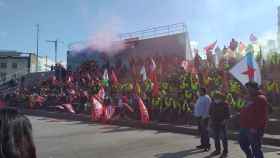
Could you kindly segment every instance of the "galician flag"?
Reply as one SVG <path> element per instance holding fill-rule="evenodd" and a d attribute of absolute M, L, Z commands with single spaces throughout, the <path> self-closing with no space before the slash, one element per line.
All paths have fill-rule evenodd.
<path fill-rule="evenodd" d="M 254 58 L 253 54 L 252 52 L 248 52 L 241 61 L 234 66 L 230 71 L 231 74 L 244 85 L 248 82 L 250 81 L 254 81 L 261 85 L 261 72 L 259 66 Z"/>
<path fill-rule="evenodd" d="M 102 82 L 104 86 L 108 87 L 109 85 L 109 78 L 108 71 L 109 70 L 105 69 L 103 75 L 102 80 L 103 78 Z"/>

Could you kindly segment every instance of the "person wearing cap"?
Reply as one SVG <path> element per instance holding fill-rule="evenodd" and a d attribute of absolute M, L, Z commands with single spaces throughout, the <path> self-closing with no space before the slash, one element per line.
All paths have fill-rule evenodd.
<path fill-rule="evenodd" d="M 216 92 L 213 97 L 213 101 L 210 107 L 209 113 L 211 122 L 210 126 L 211 126 L 213 132 L 213 136 L 215 144 L 215 151 L 210 155 L 214 156 L 219 155 L 221 152 L 220 138 L 222 140 L 223 148 L 223 152 L 221 156 L 221 158 L 226 157 L 228 153 L 228 146 L 227 131 L 226 127 L 227 119 L 229 119 L 230 118 L 229 107 L 228 103 L 226 103 L 226 97 L 220 92 Z"/>
<path fill-rule="evenodd" d="M 245 85 L 247 89 L 248 97 L 246 106 L 243 107 L 240 112 L 240 126 L 239 143 L 241 148 L 248 158 L 264 158 L 263 153 L 261 149 L 262 147 L 262 139 L 267 122 L 268 103 L 267 100 L 266 96 L 264 96 L 260 90 L 258 84 L 255 82 L 251 81 L 245 84 Z"/>
<path fill-rule="evenodd" d="M 210 147 L 209 133 L 208 130 L 209 112 L 209 110 L 211 102 L 211 98 L 207 95 L 206 90 L 206 88 L 200 88 L 199 91 L 199 95 L 200 95 L 194 106 L 194 116 L 196 116 L 198 120 L 198 127 L 200 134 L 201 140 L 200 138 L 201 144 L 195 148 L 201 149 L 204 149 L 205 151 L 209 151 Z"/>

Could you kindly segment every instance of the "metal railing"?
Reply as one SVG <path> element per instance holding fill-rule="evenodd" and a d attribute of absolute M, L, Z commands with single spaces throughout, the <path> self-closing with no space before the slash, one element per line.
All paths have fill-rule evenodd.
<path fill-rule="evenodd" d="M 121 34 L 119 36 L 120 40 L 123 40 L 133 38 L 137 38 L 141 40 L 143 39 L 147 39 L 152 38 L 164 36 L 176 34 L 185 32 L 186 30 L 186 25 L 183 23 L 175 23 L 177 24 L 173 24 L 164 26 L 154 27 L 147 29 L 134 32 Z"/>

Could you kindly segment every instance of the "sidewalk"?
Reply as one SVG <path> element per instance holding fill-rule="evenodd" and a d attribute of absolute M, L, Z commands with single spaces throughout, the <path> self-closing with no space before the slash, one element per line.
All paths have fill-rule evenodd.
<path fill-rule="evenodd" d="M 137 128 L 152 129 L 157 130 L 161 130 L 170 132 L 188 134 L 195 135 L 199 134 L 196 126 L 188 125 L 173 125 L 168 123 L 164 123 L 150 122 L 151 123 L 145 125 L 143 124 L 139 121 L 130 121 L 123 120 L 119 121 L 114 121 L 109 124 L 113 124 L 111 125 L 127 126 Z M 38 116 L 55 118 L 60 119 L 66 119 L 79 121 L 88 122 L 88 123 L 92 122 L 89 115 L 81 114 L 72 114 L 68 113 L 54 112 L 39 110 L 29 110 L 23 109 L 21 110 L 24 114 L 29 115 Z M 267 145 L 280 146 L 280 135 L 276 135 L 266 134 L 264 136 L 263 143 Z M 238 136 L 238 131 L 228 131 L 228 135 L 229 139 L 236 140 L 237 140 Z M 100 122 L 95 122 L 98 123 Z"/>

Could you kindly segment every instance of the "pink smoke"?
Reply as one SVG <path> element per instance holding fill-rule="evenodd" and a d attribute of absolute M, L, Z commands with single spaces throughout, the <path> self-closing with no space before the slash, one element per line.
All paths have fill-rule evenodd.
<path fill-rule="evenodd" d="M 118 53 L 124 49 L 125 49 L 125 42 L 119 39 L 117 33 L 114 32 L 113 29 L 107 28 L 106 27 L 99 31 L 92 36 L 89 40 L 87 44 L 88 47 L 93 50 L 97 51 L 102 52 L 110 56 L 116 55 Z M 113 27 L 114 27 L 114 25 L 110 26 Z"/>

